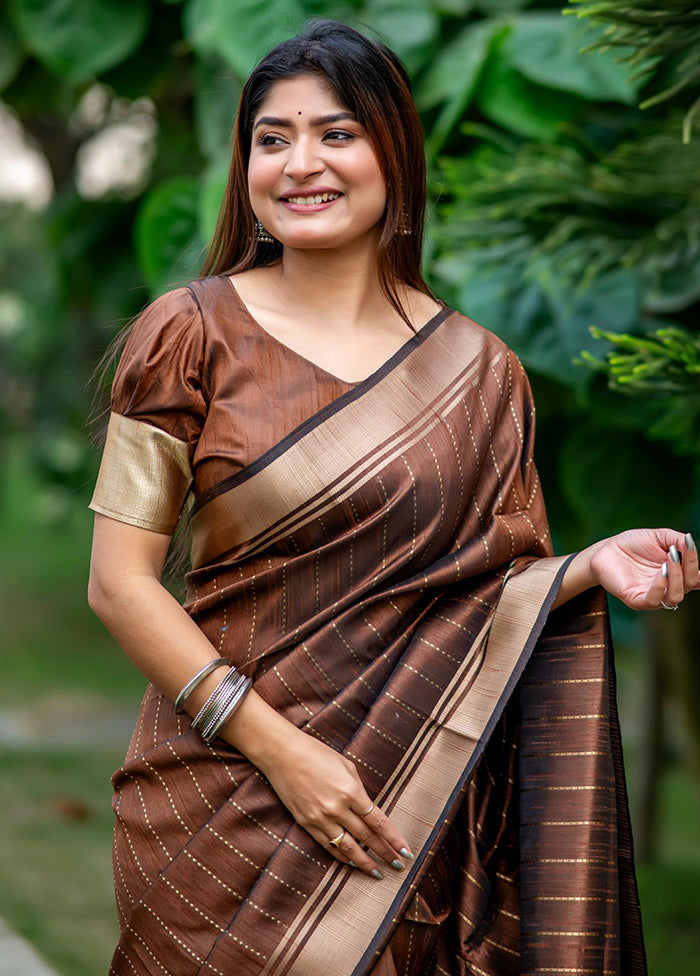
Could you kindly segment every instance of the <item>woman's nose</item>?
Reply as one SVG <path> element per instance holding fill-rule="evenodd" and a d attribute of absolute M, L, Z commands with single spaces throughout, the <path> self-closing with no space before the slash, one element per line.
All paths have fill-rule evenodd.
<path fill-rule="evenodd" d="M 314 139 L 301 135 L 290 147 L 284 169 L 285 174 L 299 182 L 322 171 L 324 167 L 318 153 Z"/>

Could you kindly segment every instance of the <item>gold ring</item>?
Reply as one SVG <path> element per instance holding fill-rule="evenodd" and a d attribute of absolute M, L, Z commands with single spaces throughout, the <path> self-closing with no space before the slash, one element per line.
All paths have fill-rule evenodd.
<path fill-rule="evenodd" d="M 341 833 L 335 838 L 329 841 L 330 846 L 337 848 L 344 838 L 346 833 L 346 829 L 342 829 Z"/>
<path fill-rule="evenodd" d="M 374 809 L 376 805 L 372 802 L 367 810 L 363 813 L 359 814 L 360 817 L 363 818 L 367 817 Z"/>

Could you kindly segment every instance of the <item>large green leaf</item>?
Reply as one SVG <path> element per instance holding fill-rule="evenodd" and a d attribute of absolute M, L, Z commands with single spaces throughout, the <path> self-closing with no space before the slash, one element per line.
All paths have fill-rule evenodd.
<path fill-rule="evenodd" d="M 442 51 L 422 80 L 417 92 L 417 103 L 420 109 L 425 110 L 444 103 L 429 136 L 430 149 L 434 155 L 440 150 L 447 136 L 467 107 L 472 97 L 495 35 L 501 30 L 495 21 L 470 23 Z"/>
<path fill-rule="evenodd" d="M 458 292 L 458 303 L 461 310 L 494 332 L 516 351 L 528 368 L 578 390 L 584 389 L 592 379 L 590 372 L 574 365 L 583 349 L 601 351 L 601 343 L 590 335 L 590 325 L 603 321 L 618 324 L 613 328 L 628 331 L 639 331 L 641 287 L 638 275 L 633 272 L 615 271 L 600 275 L 586 290 L 570 292 L 557 277 L 556 268 L 543 257 L 533 264 L 527 258 L 527 240 L 512 242 L 510 253 L 505 247 L 490 255 L 489 267 L 478 259 L 469 264 L 466 254 L 461 262 L 463 282 Z M 436 273 L 449 275 L 460 266 L 456 256 L 436 263 Z"/>
<path fill-rule="evenodd" d="M 626 104 L 635 104 L 644 79 L 631 80 L 628 67 L 620 63 L 621 51 L 581 51 L 585 46 L 599 39 L 605 28 L 584 23 L 572 17 L 566 17 L 557 12 L 533 12 L 521 14 L 511 20 L 512 28 L 503 46 L 503 58 L 530 80 L 551 88 L 570 92 L 597 101 L 620 101 Z"/>
<path fill-rule="evenodd" d="M 302 24 L 306 17 L 306 12 L 298 0 L 275 0 L 274 5 L 255 0 L 188 0 L 184 13 L 184 29 L 186 37 L 200 54 L 217 54 L 242 78 L 247 77 L 261 57 L 271 48 L 290 37 Z"/>
<path fill-rule="evenodd" d="M 582 99 L 563 91 L 557 91 L 534 83 L 512 67 L 500 50 L 489 57 L 484 67 L 476 97 L 479 107 L 487 117 L 506 128 L 523 136 L 549 142 L 556 139 L 563 125 L 576 119 L 585 108 L 586 102 Z"/>
<path fill-rule="evenodd" d="M 10 0 L 11 17 L 22 40 L 30 52 L 55 73 L 73 83 L 83 82 L 118 64 L 138 47 L 145 35 L 149 23 L 150 6 L 147 0 Z"/>
<path fill-rule="evenodd" d="M 193 178 L 175 178 L 157 185 L 147 196 L 138 214 L 135 226 L 135 245 L 140 266 L 152 294 L 157 294 L 178 283 L 188 280 L 195 275 L 202 261 L 203 245 L 197 230 L 197 207 L 199 195 L 199 182 Z"/>
<path fill-rule="evenodd" d="M 426 63 L 432 52 L 432 44 L 438 34 L 439 20 L 431 0 L 368 0 L 363 12 L 363 17 L 404 62 L 409 71 L 414 72 Z"/>
<path fill-rule="evenodd" d="M 566 439 L 560 456 L 559 475 L 565 496 L 582 520 L 597 537 L 640 525 L 665 525 L 671 522 L 683 524 L 688 516 L 689 500 L 687 488 L 691 479 L 692 469 L 689 463 L 675 457 L 662 445 L 648 441 L 644 436 L 629 430 L 620 431 L 588 420 L 573 430 Z"/>

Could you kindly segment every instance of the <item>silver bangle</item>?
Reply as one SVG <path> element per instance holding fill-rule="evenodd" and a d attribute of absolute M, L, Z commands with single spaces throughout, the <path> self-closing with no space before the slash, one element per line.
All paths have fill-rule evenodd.
<path fill-rule="evenodd" d="M 210 741 L 217 736 L 220 730 L 238 709 L 252 687 L 252 680 L 248 677 L 244 676 L 243 680 L 237 687 L 229 702 L 221 711 L 207 731 L 201 733 L 206 741 Z"/>
<path fill-rule="evenodd" d="M 245 680 L 245 676 L 240 674 L 233 666 L 220 683 L 208 702 L 194 720 L 193 727 L 197 728 L 205 739 L 209 739 L 211 727 L 216 724 L 221 713 L 235 696 L 238 690 Z"/>
<path fill-rule="evenodd" d="M 179 713 L 184 711 L 184 704 L 186 700 L 198 685 L 210 674 L 219 667 L 232 665 L 229 658 L 217 658 L 208 662 L 186 683 L 179 693 L 174 703 L 175 711 Z"/>

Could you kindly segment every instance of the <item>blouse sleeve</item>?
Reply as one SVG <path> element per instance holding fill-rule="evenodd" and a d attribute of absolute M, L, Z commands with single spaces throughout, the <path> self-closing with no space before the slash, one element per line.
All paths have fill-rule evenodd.
<path fill-rule="evenodd" d="M 90 506 L 95 511 L 117 520 L 169 535 L 174 531 L 192 480 L 192 458 L 206 415 L 206 404 L 202 386 L 204 342 L 201 314 L 192 292 L 182 287 L 159 298 L 142 313 L 130 333 L 116 373 L 112 389 L 111 410 L 106 442 L 95 491 Z"/>

